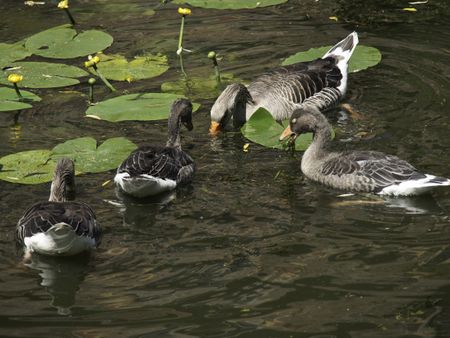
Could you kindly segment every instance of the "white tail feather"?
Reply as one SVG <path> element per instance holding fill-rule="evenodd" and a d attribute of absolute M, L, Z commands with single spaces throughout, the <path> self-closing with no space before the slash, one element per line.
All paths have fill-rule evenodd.
<path fill-rule="evenodd" d="M 340 93 L 345 94 L 347 84 L 348 62 L 352 55 L 359 41 L 357 32 L 352 32 L 354 33 L 349 34 L 346 38 L 339 42 L 328 51 L 322 58 L 330 57 L 330 56 L 334 57 L 338 60 L 337 65 L 341 72 L 342 76 L 341 84 L 337 88 L 342 92 Z"/>

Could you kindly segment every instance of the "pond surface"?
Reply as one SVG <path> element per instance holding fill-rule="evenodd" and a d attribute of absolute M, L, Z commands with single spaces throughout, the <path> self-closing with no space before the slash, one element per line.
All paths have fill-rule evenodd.
<path fill-rule="evenodd" d="M 204 100 L 194 119 L 195 131 L 183 134 L 184 147 L 198 163 L 194 184 L 179 190 L 168 204 L 160 200 L 126 201 L 122 205 L 112 185 L 102 186 L 115 172 L 78 176 L 78 198 L 92 205 L 105 232 L 100 249 L 89 257 L 59 259 L 36 256 L 25 266 L 14 241 L 15 225 L 28 205 L 48 198 L 49 184 L 25 186 L 0 181 L 0 227 L 0 337 L 410 337 L 448 337 L 450 333 L 450 190 L 443 189 L 422 198 L 385 200 L 366 195 L 343 197 L 339 193 L 309 182 L 300 173 L 301 153 L 295 156 L 251 144 L 247 154 L 241 150 L 246 141 L 239 133 L 227 133 L 212 141 L 207 133 L 212 99 Z M 247 81 L 279 63 L 280 59 L 309 48 L 333 44 L 354 30 L 359 31 L 361 44 L 377 47 L 384 54 L 380 65 L 350 76 L 347 100 L 361 115 L 357 120 L 337 110 L 328 114 L 337 131 L 337 142 L 350 149 L 371 149 L 397 154 L 419 168 L 440 175 L 450 177 L 450 11 L 446 0 L 416 6 L 417 13 L 400 10 L 411 6 L 404 0 L 396 8 L 375 8 L 369 22 L 360 22 L 364 6 L 355 7 L 356 15 L 332 1 L 290 1 L 283 5 L 253 10 L 227 11 L 195 9 L 187 20 L 184 46 L 196 52 L 184 56 L 187 74 L 213 74 L 207 52 L 214 49 L 223 56 L 221 68 Z M 166 122 L 128 122 L 115 124 L 83 118 L 87 89 L 82 85 L 65 89 L 35 90 L 44 99 L 33 108 L 22 112 L 16 125 L 13 113 L 0 113 L 0 156 L 24 150 L 46 148 L 75 137 L 92 136 L 99 140 L 123 135 L 138 144 L 160 144 L 166 141 Z M 86 1 L 74 1 L 71 10 L 82 28 L 102 28 L 114 36 L 115 42 L 108 51 L 132 56 L 147 51 L 168 52 L 172 68 L 160 77 L 145 81 L 114 84 L 121 92 L 159 91 L 162 82 L 180 78 L 175 52 L 180 20 L 172 3 L 157 9 L 154 16 L 143 15 L 160 1 Z M 66 16 L 51 5 L 25 8 L 20 1 L 0 1 L 0 42 L 13 42 L 44 29 L 66 23 Z M 99 100 L 109 94 L 106 90 L 98 90 Z M 338 22 L 328 19 L 338 13 Z M 81 65 L 80 59 L 68 63 Z"/>

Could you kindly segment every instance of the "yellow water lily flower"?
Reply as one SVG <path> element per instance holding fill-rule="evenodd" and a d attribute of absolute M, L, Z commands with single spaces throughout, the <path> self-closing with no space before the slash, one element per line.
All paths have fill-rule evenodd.
<path fill-rule="evenodd" d="M 89 60 L 91 61 L 95 64 L 99 63 L 100 61 L 100 57 L 96 55 L 96 56 L 93 57 Z"/>
<path fill-rule="evenodd" d="M 59 2 L 57 6 L 59 7 L 57 8 L 64 9 L 68 9 L 69 7 L 69 1 L 67 0 L 63 0 Z"/>
<path fill-rule="evenodd" d="M 12 83 L 18 83 L 22 81 L 23 80 L 23 76 L 22 75 L 13 73 L 8 76 L 7 80 Z"/>
<path fill-rule="evenodd" d="M 180 8 L 182 7 L 178 8 L 178 12 L 179 14 L 184 16 L 191 15 L 191 9 L 187 8 Z"/>
<path fill-rule="evenodd" d="M 88 60 L 90 61 L 86 61 L 85 60 L 84 65 L 86 68 L 92 67 L 95 63 L 91 61 L 93 60 Z"/>

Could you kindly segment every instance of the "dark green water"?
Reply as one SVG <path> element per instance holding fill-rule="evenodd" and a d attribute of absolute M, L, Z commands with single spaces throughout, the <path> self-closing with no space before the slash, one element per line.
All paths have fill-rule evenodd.
<path fill-rule="evenodd" d="M 0 337 L 403 337 L 450 337 L 450 191 L 445 189 L 421 198 L 384 200 L 368 196 L 339 197 L 339 193 L 306 181 L 299 170 L 300 154 L 296 158 L 252 144 L 248 153 L 241 151 L 246 140 L 239 134 L 229 133 L 212 141 L 208 135 L 210 100 L 200 100 L 203 105 L 194 118 L 195 131 L 183 135 L 185 147 L 196 160 L 198 169 L 193 185 L 178 191 L 175 199 L 166 204 L 149 201 L 118 205 L 113 185 L 102 186 L 115 172 L 78 176 L 79 198 L 93 205 L 104 230 L 103 244 L 92 256 L 69 259 L 51 259 L 37 256 L 25 267 L 14 242 L 15 223 L 30 204 L 48 198 L 49 185 L 23 186 L 0 181 L 0 271 Z M 336 111 L 330 115 L 341 144 L 351 149 L 371 149 L 397 154 L 419 168 L 442 176 L 450 176 L 450 26 L 447 0 L 417 6 L 416 14 L 399 10 L 410 5 L 399 0 L 396 7 L 366 7 L 356 0 L 354 7 L 332 1 L 290 1 L 285 5 L 255 10 L 225 11 L 195 9 L 186 26 L 185 47 L 196 51 L 185 58 L 188 74 L 212 72 L 206 53 L 213 49 L 223 54 L 222 68 L 248 81 L 294 52 L 337 42 L 353 30 L 359 31 L 361 44 L 379 47 L 384 60 L 376 67 L 350 76 L 347 100 L 364 118 L 355 121 Z M 100 140 L 115 136 L 125 136 L 138 144 L 161 144 L 166 140 L 166 122 L 132 122 L 113 124 L 84 118 L 85 96 L 53 90 L 37 90 L 43 101 L 20 115 L 20 136 L 14 128 L 14 113 L 0 113 L 0 157 L 18 151 L 51 147 L 67 139 L 90 135 Z M 142 16 L 143 11 L 153 8 L 159 1 L 84 1 L 72 1 L 73 13 L 82 28 L 102 28 L 116 38 L 108 52 L 134 55 L 146 51 L 168 52 L 172 68 L 159 78 L 131 83 L 116 83 L 121 92 L 158 91 L 162 82 L 179 78 L 175 53 L 180 20 L 173 4 L 157 10 L 155 16 Z M 49 27 L 67 23 L 65 16 L 51 5 L 26 9 L 20 1 L 0 1 L 0 42 L 12 42 Z M 340 20 L 336 23 L 328 18 L 337 14 Z M 86 93 L 84 86 L 70 88 Z"/>

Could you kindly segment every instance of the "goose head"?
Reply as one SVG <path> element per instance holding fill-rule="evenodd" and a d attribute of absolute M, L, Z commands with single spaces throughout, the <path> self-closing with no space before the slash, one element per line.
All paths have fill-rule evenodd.
<path fill-rule="evenodd" d="M 217 99 L 211 109 L 210 116 L 211 114 L 211 125 L 209 130 L 211 135 L 215 135 L 229 123 L 231 119 L 233 119 L 233 123 L 236 127 L 243 125 L 246 121 L 246 104 L 252 102 L 251 95 L 246 87 L 241 84 L 234 83 L 227 86 Z"/>
<path fill-rule="evenodd" d="M 308 133 L 312 133 L 315 135 L 317 131 L 323 127 L 325 119 L 325 125 L 327 123 L 325 118 L 319 110 L 313 107 L 308 107 L 307 109 L 301 108 L 295 110 L 292 114 L 290 119 L 289 126 L 284 130 L 280 136 L 280 142 L 288 138 L 290 144 L 294 143 L 297 137 L 302 134 Z"/>
<path fill-rule="evenodd" d="M 180 126 L 183 125 L 190 131 L 193 129 L 192 118 L 192 114 L 193 108 L 192 104 L 189 100 L 182 98 L 175 100 L 171 107 L 170 115 L 168 121 L 168 140 L 166 145 L 172 147 L 180 147 Z"/>
<path fill-rule="evenodd" d="M 58 202 L 65 202 L 74 199 L 75 195 L 75 174 L 74 163 L 71 159 L 63 158 L 58 160 L 54 173 L 53 181 L 52 181 L 49 201 Z"/>

